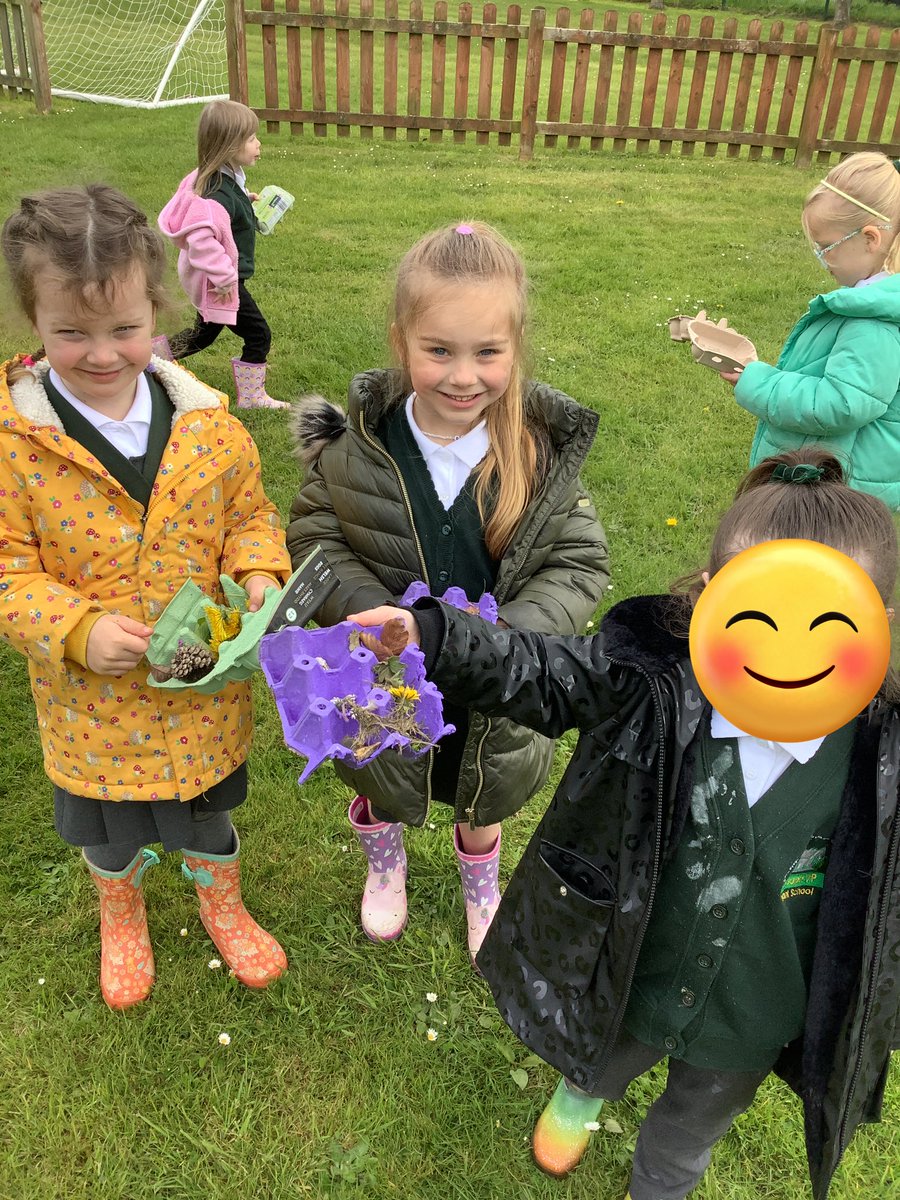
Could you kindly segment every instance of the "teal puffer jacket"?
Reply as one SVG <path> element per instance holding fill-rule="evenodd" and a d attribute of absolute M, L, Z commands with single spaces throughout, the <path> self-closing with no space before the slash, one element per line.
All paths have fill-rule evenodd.
<path fill-rule="evenodd" d="M 849 464 L 851 486 L 878 496 L 893 510 L 900 510 L 900 275 L 894 274 L 860 288 L 843 287 L 816 297 L 792 331 L 775 366 L 753 361 L 745 368 L 735 388 L 736 401 L 760 419 L 749 458 L 751 468 L 768 456 L 813 443 L 826 444 Z"/>
<path fill-rule="evenodd" d="M 351 386 L 347 413 L 314 396 L 296 405 L 294 428 L 298 455 L 306 468 L 305 481 L 292 507 L 287 546 L 296 565 L 319 542 L 341 582 L 315 618 L 324 626 L 341 621 L 350 613 L 396 601 L 412 581 L 428 578 L 407 492 L 397 467 L 374 432 L 382 415 L 406 394 L 396 372 L 378 370 L 356 376 Z M 499 565 L 494 590 L 501 618 L 511 626 L 552 633 L 581 633 L 604 592 L 610 573 L 605 535 L 578 475 L 594 437 L 599 418 L 561 393 L 538 383 L 526 386 L 526 409 L 531 427 L 539 430 L 552 449 L 550 466 Z M 546 781 L 552 761 L 553 741 L 503 718 L 471 713 L 455 797 L 455 819 L 484 827 L 516 812 Z M 434 751 L 414 761 L 385 753 L 360 770 L 336 764 L 338 777 L 397 819 L 412 825 L 423 824 L 431 801 Z"/>

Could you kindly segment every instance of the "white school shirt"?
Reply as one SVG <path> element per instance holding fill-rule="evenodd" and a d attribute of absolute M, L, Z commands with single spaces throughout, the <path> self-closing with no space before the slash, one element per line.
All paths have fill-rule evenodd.
<path fill-rule="evenodd" d="M 711 723 L 711 737 L 716 738 L 737 738 L 740 760 L 748 804 L 751 808 L 784 772 L 793 761 L 803 764 L 811 760 L 824 741 L 824 737 L 798 742 L 779 742 L 760 739 L 746 733 L 731 723 L 717 710 L 713 709 Z"/>
<path fill-rule="evenodd" d="M 246 173 L 242 167 L 233 167 L 229 164 L 224 164 L 220 169 L 220 173 L 230 176 L 241 188 L 249 197 L 249 190 L 246 183 Z"/>
<path fill-rule="evenodd" d="M 470 473 L 486 455 L 491 445 L 485 422 L 481 422 L 467 433 L 446 445 L 439 445 L 427 438 L 416 423 L 413 414 L 414 392 L 406 400 L 406 414 L 410 429 L 426 463 L 437 494 L 445 510 L 449 510 L 463 488 Z"/>
<path fill-rule="evenodd" d="M 857 284 L 853 286 L 857 288 L 867 286 L 887 277 L 889 273 L 886 271 L 881 271 L 868 277 L 857 282 Z"/>
<path fill-rule="evenodd" d="M 121 421 L 111 420 L 104 414 L 85 404 L 72 394 L 52 367 L 49 372 L 50 381 L 68 402 L 118 450 L 127 458 L 141 457 L 146 454 L 152 414 L 152 405 L 149 385 L 144 374 L 138 376 L 134 400 L 130 409 Z"/>

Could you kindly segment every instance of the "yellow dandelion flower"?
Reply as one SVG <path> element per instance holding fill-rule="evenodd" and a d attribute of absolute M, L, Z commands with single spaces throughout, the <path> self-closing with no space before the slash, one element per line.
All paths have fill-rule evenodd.
<path fill-rule="evenodd" d="M 674 527 L 678 525 L 678 519 L 674 517 L 668 517 L 666 523 L 668 527 Z"/>
<path fill-rule="evenodd" d="M 387 689 L 390 694 L 396 698 L 403 701 L 417 701 L 420 697 L 419 692 L 415 689 L 406 685 L 392 686 Z"/>
<path fill-rule="evenodd" d="M 241 613 L 235 609 L 228 609 L 223 612 L 218 606 L 205 606 L 204 611 L 211 633 L 210 642 L 210 651 L 217 657 L 221 644 L 235 637 L 241 627 Z"/>

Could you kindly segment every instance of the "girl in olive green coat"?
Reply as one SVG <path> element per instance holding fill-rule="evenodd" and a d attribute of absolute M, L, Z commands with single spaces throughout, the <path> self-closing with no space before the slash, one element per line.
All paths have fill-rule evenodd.
<path fill-rule="evenodd" d="M 369 371 L 352 382 L 348 415 L 316 397 L 300 402 L 296 420 L 297 445 L 308 474 L 293 507 L 287 541 L 295 564 L 321 543 L 341 583 L 316 617 L 322 625 L 342 621 L 348 613 L 399 599 L 410 584 L 422 579 L 435 595 L 460 586 L 473 601 L 487 591 L 497 597 L 500 621 L 541 632 L 581 632 L 609 581 L 605 536 L 578 476 L 597 427 L 597 416 L 547 386 L 523 381 L 521 368 L 526 284 L 520 257 L 494 229 L 476 224 L 448 227 L 425 237 L 403 258 L 398 275 L 391 336 L 401 372 Z M 501 820 L 519 809 L 545 783 L 551 763 L 553 742 L 510 722 L 454 708 L 444 716 L 458 731 L 425 757 L 411 760 L 386 752 L 360 770 L 336 763 L 337 774 L 357 792 L 348 814 L 370 863 L 361 909 L 363 930 L 374 941 L 398 937 L 407 921 L 403 824 L 422 825 L 433 799 L 452 805 L 467 918 L 469 952 L 474 958 L 500 900 L 497 879 Z"/>

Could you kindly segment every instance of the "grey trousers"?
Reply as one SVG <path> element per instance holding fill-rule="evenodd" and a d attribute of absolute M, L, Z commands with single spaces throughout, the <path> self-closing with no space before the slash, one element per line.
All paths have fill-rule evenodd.
<path fill-rule="evenodd" d="M 186 851 L 214 854 L 231 854 L 234 849 L 234 830 L 231 820 L 230 811 L 212 812 L 195 817 L 192 826 L 192 845 L 182 848 Z M 116 872 L 125 869 L 142 847 L 142 843 L 129 843 L 104 844 L 84 847 L 84 856 L 90 864 L 104 871 Z"/>
<path fill-rule="evenodd" d="M 631 1200 L 683 1200 L 699 1182 L 709 1165 L 713 1146 L 728 1130 L 735 1119 L 750 1106 L 761 1083 L 770 1074 L 771 1068 L 755 1071 L 724 1071 L 694 1066 L 669 1058 L 666 1089 L 649 1109 L 640 1129 L 634 1156 L 630 1188 Z M 606 1071 L 593 1094 L 610 1102 L 621 1099 L 630 1083 L 663 1059 L 665 1054 L 638 1041 L 623 1031 Z"/>

